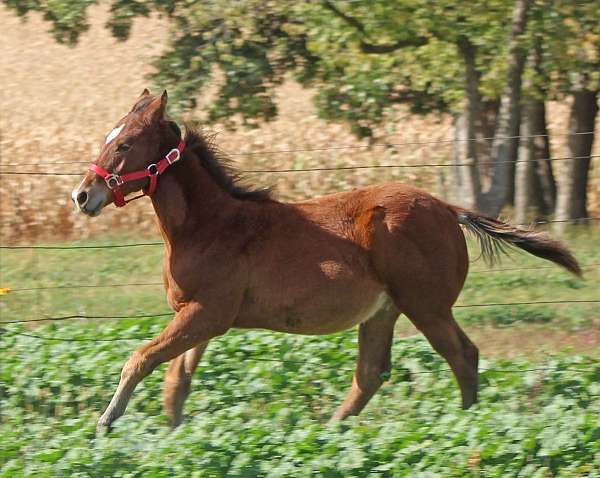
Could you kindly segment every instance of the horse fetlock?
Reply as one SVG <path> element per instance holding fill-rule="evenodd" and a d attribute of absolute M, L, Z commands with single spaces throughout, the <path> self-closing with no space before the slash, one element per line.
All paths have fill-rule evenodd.
<path fill-rule="evenodd" d="M 97 427 L 96 428 L 98 433 L 109 433 L 113 430 L 112 424 L 114 420 L 110 415 L 107 410 L 99 419 L 97 423 Z"/>
<path fill-rule="evenodd" d="M 478 378 L 476 370 L 475 374 L 467 378 L 463 378 L 463 386 L 461 387 L 462 403 L 462 408 L 467 409 L 469 408 L 478 401 Z"/>
<path fill-rule="evenodd" d="M 183 419 L 183 406 L 185 398 L 179 397 L 172 397 L 168 400 L 165 399 L 164 406 L 164 410 L 166 415 L 168 419 L 169 426 L 172 428 L 176 428 L 182 423 Z"/>
<path fill-rule="evenodd" d="M 467 397 L 463 396 L 462 403 L 462 409 L 466 410 L 468 409 L 478 401 L 477 396 L 477 391 L 475 390 Z"/>
<path fill-rule="evenodd" d="M 337 409 L 328 422 L 330 424 L 334 424 L 344 420 L 348 417 L 352 415 L 358 415 L 359 411 L 355 411 L 347 408 L 342 405 Z"/>

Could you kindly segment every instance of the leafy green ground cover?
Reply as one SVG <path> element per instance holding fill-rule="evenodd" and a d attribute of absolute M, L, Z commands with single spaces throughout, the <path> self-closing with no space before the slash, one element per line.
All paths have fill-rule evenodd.
<path fill-rule="evenodd" d="M 481 372 L 481 402 L 469 411 L 460 411 L 458 391 L 443 362 L 421 338 L 398 341 L 394 347 L 394 370 L 390 379 L 361 416 L 334 427 L 325 422 L 348 388 L 355 351 L 355 337 L 349 332 L 324 338 L 277 335 L 265 332 L 234 333 L 215 341 L 195 376 L 195 384 L 187 406 L 187 422 L 173 433 L 168 431 L 160 406 L 162 372 L 156 370 L 139 388 L 127 412 L 110 436 L 95 436 L 95 421 L 108 401 L 118 379 L 120 365 L 136 342 L 40 342 L 32 338 L 7 334 L 2 335 L 0 477 L 37 476 L 251 477 L 356 476 L 600 476 L 600 365 L 582 357 L 558 357 L 547 360 L 543 367 L 520 361 L 483 362 L 483 368 L 498 370 Z M 38 334 L 87 338 L 103 336 L 135 336 L 156 333 L 158 323 L 108 322 L 86 331 L 78 324 L 37 329 Z"/>
<path fill-rule="evenodd" d="M 325 337 L 301 337 L 257 331 L 234 332 L 213 342 L 195 376 L 183 426 L 170 433 L 161 409 L 162 367 L 141 383 L 128 410 L 110 436 L 95 436 L 95 423 L 114 391 L 123 362 L 144 337 L 155 335 L 168 319 L 158 317 L 139 320 L 64 321 L 33 328 L 27 325 L 4 325 L 0 337 L 0 477 L 180 477 L 309 477 L 387 476 L 600 477 L 600 366 L 597 354 L 558 353 L 535 363 L 528 359 L 482 361 L 481 402 L 467 412 L 459 409 L 459 392 L 445 364 L 420 337 L 398 339 L 394 346 L 392 375 L 361 416 L 335 426 L 326 425 L 329 417 L 348 391 L 356 350 L 356 334 L 352 331 Z M 2 251 L 1 287 L 24 288 L 39 286 L 160 281 L 160 246 L 122 250 L 38 251 Z M 1 321 L 36 318 L 45 315 L 138 313 L 167 310 L 161 286 L 133 286 L 96 289 L 54 289 L 8 293 L 0 302 Z M 556 269 L 472 273 L 459 302 L 463 304 L 494 302 L 598 298 L 598 269 L 590 268 L 583 283 Z M 455 309 L 460 320 L 468 329 L 482 323 L 507 329 L 516 325 L 570 330 L 598 327 L 597 304 L 576 306 L 536 306 L 471 308 Z M 572 240 L 582 264 L 600 262 L 592 236 Z M 499 268 L 547 266 L 545 262 L 519 255 Z M 14 333 L 71 339 L 75 341 L 44 340 Z M 128 341 L 89 341 L 116 337 L 133 339 Z M 484 264 L 474 263 L 472 269 L 488 269 Z"/>

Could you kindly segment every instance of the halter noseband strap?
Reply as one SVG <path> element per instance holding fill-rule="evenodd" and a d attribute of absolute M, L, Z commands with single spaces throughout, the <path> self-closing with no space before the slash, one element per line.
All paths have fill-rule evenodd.
<path fill-rule="evenodd" d="M 172 149 L 166 156 L 157 163 L 151 164 L 145 169 L 122 175 L 110 173 L 99 166 L 92 163 L 89 169 L 104 179 L 107 185 L 113 193 L 115 206 L 122 207 L 133 200 L 138 199 L 146 195 L 151 196 L 156 190 L 159 175 L 164 173 L 167 168 L 181 158 L 181 154 L 185 148 L 185 141 L 182 139 L 177 148 Z M 145 178 L 149 177 L 149 183 L 148 187 L 143 193 L 128 200 L 125 199 L 121 186 L 128 182 Z"/>

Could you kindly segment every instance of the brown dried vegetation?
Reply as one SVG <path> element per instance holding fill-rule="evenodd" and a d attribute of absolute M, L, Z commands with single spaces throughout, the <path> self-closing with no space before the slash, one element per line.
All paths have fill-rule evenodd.
<path fill-rule="evenodd" d="M 91 8 L 92 27 L 75 49 L 56 44 L 47 33 L 47 25 L 38 17 L 30 15 L 25 23 L 0 6 L 0 18 L 5 34 L 0 37 L 1 131 L 1 163 L 3 171 L 56 171 L 83 174 L 87 165 L 61 165 L 56 163 L 71 161 L 89 162 L 96 158 L 100 141 L 149 82 L 145 77 L 151 70 L 151 59 L 160 52 L 169 32 L 165 21 L 153 18 L 136 22 L 130 41 L 122 43 L 116 41 L 104 27 L 108 15 L 104 7 Z M 231 154 L 240 169 L 273 169 L 390 164 L 447 163 L 452 155 L 451 143 L 367 148 L 367 143 L 357 140 L 344 125 L 328 123 L 318 118 L 310 102 L 311 93 L 290 82 L 280 89 L 280 118 L 255 130 L 228 131 L 218 125 L 210 128 L 220 132 L 218 141 L 222 149 Z M 99 221 L 73 214 L 69 193 L 78 180 L 78 176 L 24 176 L 2 175 L 0 179 L 0 236 L 3 243 L 84 238 L 107 232 L 128 232 L 149 235 L 156 231 L 149 201 L 139 201 L 123 210 L 107 209 Z M 449 168 L 369 169 L 283 174 L 248 174 L 248 180 L 259 185 L 274 185 L 277 197 L 287 200 L 299 199 L 377 182 L 400 180 L 421 186 L 438 195 L 444 195 L 444 182 L 448 183 Z M 400 143 L 452 139 L 451 119 L 438 116 L 417 117 L 399 112 L 397 120 L 378 129 L 379 142 Z M 566 105 L 551 105 L 551 131 L 561 133 L 565 131 Z M 282 153 L 246 154 L 250 152 L 330 148 L 349 145 L 352 148 Z M 563 155 L 564 137 L 556 137 L 555 155 Z M 600 195 L 598 185 L 591 187 L 591 201 L 596 204 Z"/>

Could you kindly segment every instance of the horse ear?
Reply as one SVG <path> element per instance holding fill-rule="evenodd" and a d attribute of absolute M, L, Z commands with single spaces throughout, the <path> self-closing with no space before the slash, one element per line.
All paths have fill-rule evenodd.
<path fill-rule="evenodd" d="M 145 100 L 149 95 L 150 97 L 150 91 L 146 88 L 145 88 L 140 95 L 136 100 L 129 113 L 133 112 L 137 109 L 138 105 L 141 105 L 144 99 Z M 144 104 L 146 104 L 145 101 Z"/>
<path fill-rule="evenodd" d="M 151 122 L 156 122 L 161 120 L 165 118 L 166 109 L 167 105 L 168 97 L 166 89 L 160 98 L 155 98 L 150 104 L 146 110 L 146 114 Z"/>

